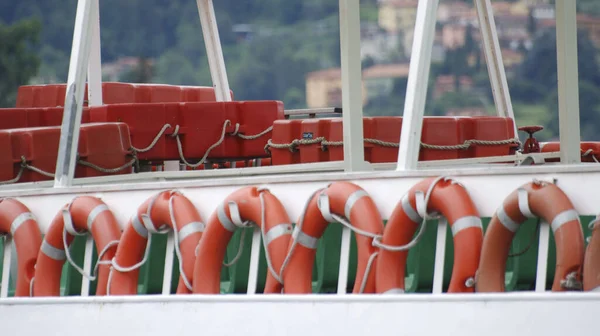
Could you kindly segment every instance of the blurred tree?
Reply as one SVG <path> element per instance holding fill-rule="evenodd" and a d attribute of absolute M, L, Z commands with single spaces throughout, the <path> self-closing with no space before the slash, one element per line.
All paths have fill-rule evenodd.
<path fill-rule="evenodd" d="M 20 21 L 12 25 L 8 26 L 0 22 L 0 107 L 9 107 L 14 106 L 18 87 L 22 85 L 28 84 L 32 77 L 36 76 L 40 64 L 40 60 L 35 51 L 38 42 L 41 29 L 40 22 L 34 19 Z"/>
<path fill-rule="evenodd" d="M 132 70 L 123 76 L 121 79 L 122 82 L 137 83 L 150 83 L 154 76 L 155 71 L 153 61 L 143 56 L 138 58 L 138 65 Z"/>

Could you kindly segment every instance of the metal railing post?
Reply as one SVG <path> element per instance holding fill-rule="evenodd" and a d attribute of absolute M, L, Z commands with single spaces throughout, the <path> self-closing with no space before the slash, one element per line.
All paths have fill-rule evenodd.
<path fill-rule="evenodd" d="M 76 158 L 79 140 L 79 132 L 81 121 L 86 75 L 90 51 L 92 27 L 91 22 L 91 18 L 95 18 L 97 7 L 92 5 L 92 0 L 79 0 L 78 2 L 74 30 L 72 47 L 67 84 L 64 110 L 55 176 L 54 187 L 67 187 L 71 185 L 74 177 L 75 169 L 77 163 Z"/>

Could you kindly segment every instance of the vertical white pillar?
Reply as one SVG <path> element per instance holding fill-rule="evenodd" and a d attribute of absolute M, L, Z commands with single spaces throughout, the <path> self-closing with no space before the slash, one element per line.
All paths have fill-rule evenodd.
<path fill-rule="evenodd" d="M 431 56 L 435 33 L 435 29 L 439 0 L 419 0 L 418 5 L 409 72 L 403 118 L 402 130 L 400 140 L 399 152 L 397 166 L 397 170 L 401 171 L 417 169 L 418 158 L 420 150 L 421 136 L 426 98 L 427 94 L 429 74 L 430 70 Z"/>
<path fill-rule="evenodd" d="M 556 0 L 556 24 L 558 85 L 559 123 L 561 163 L 566 164 L 573 164 L 581 162 L 580 151 L 580 123 L 579 100 L 578 65 L 577 34 L 576 9 L 576 2 L 572 0 Z"/>
<path fill-rule="evenodd" d="M 367 166 L 364 160 L 364 137 L 362 120 L 363 116 L 362 102 L 363 104 L 361 60 L 360 7 L 359 0 L 339 0 L 339 7 L 342 85 L 342 104 L 343 112 L 342 116 L 343 124 L 344 159 L 344 171 L 353 171 L 366 170 Z"/>
<path fill-rule="evenodd" d="M 220 40 L 214 8 L 212 0 L 197 0 L 197 5 L 205 44 L 208 58 L 212 81 L 215 91 L 217 101 L 231 101 L 232 99 L 222 50 Z"/>
<path fill-rule="evenodd" d="M 91 18 L 95 17 L 94 10 L 96 7 L 92 5 L 92 0 L 79 0 L 78 3 L 74 29 L 72 48 L 70 61 L 64 110 L 56 169 L 54 187 L 66 187 L 70 186 L 74 177 L 81 119 L 86 78 L 86 72 L 88 64 L 91 40 Z"/>
<path fill-rule="evenodd" d="M 99 0 L 92 0 L 93 12 L 94 16 L 90 17 L 92 28 L 90 52 L 90 57 L 88 67 L 88 106 L 100 106 L 103 104 L 102 88 L 101 54 L 100 18 L 99 15 Z"/>
<path fill-rule="evenodd" d="M 514 114 L 501 51 L 494 16 L 492 5 L 490 0 L 475 0 L 475 4 L 481 33 L 485 57 L 492 91 L 498 116 L 512 118 L 514 121 Z M 515 122 L 514 127 L 515 136 L 518 136 L 518 130 Z"/>

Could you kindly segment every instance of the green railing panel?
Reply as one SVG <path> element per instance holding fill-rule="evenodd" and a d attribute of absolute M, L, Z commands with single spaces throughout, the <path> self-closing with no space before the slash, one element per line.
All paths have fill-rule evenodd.
<path fill-rule="evenodd" d="M 535 286 L 539 234 L 536 230 L 537 220 L 531 219 L 522 224 L 511 246 L 511 254 L 523 253 L 508 258 L 506 270 L 506 291 L 534 290 Z M 432 292 L 437 228 L 437 220 L 429 220 L 422 240 L 408 254 L 406 274 L 406 292 Z M 337 293 L 337 286 L 339 267 L 342 225 L 335 223 L 328 227 L 319 243 L 313 270 L 313 293 Z M 162 294 L 162 286 L 167 234 L 154 234 L 148 260 L 140 269 L 139 283 L 138 294 Z M 236 264 L 230 267 L 223 266 L 221 276 L 221 293 L 246 293 L 247 288 L 253 228 L 245 228 L 246 232 L 241 256 Z M 82 276 L 70 265 L 66 262 L 62 269 L 61 288 L 61 296 L 80 296 Z M 443 288 L 446 292 L 450 280 L 453 264 L 453 244 L 450 229 L 447 230 Z M 352 233 L 347 292 L 352 292 L 356 272 L 357 254 L 356 239 Z M 79 266 L 83 266 L 86 236 L 76 236 L 70 248 L 72 258 Z M 556 248 L 554 238 L 551 234 L 549 248 L 546 288 L 550 289 L 552 285 L 556 259 Z M 261 245 L 257 286 L 257 293 L 263 293 L 267 271 L 264 249 Z M 242 230 L 237 230 L 227 248 L 226 261 L 232 260 L 238 251 Z M 175 293 L 179 279 L 178 258 L 174 254 L 171 293 Z M 588 224 L 595 216 L 581 216 L 584 237 L 589 237 L 591 233 Z M 16 278 L 11 273 L 9 295 L 13 297 Z M 90 296 L 95 294 L 97 282 L 90 283 Z M 4 239 L 0 239 L 0 261 L 3 257 Z M 97 262 L 97 252 L 94 243 L 92 266 Z M 483 218 L 482 222 L 485 230 L 489 224 L 490 218 Z M 3 266 L 0 262 L 0 275 Z"/>
<path fill-rule="evenodd" d="M 339 269 L 341 241 L 343 226 L 337 223 L 333 223 L 328 226 L 319 242 L 314 266 L 317 270 L 313 272 L 313 280 L 316 280 L 313 287 L 313 292 L 318 293 L 336 293 L 339 273 Z M 352 292 L 355 280 L 357 261 L 357 248 L 355 234 L 351 233 L 351 240 L 349 264 L 347 285 L 346 292 Z"/>
<path fill-rule="evenodd" d="M 228 269 L 228 273 L 229 280 L 222 281 L 221 289 L 221 293 L 231 294 L 236 293 L 246 293 L 247 291 L 249 269 L 252 240 L 253 227 L 236 230 L 227 248 L 226 259 L 228 262 L 234 259 L 238 252 L 239 247 L 242 234 L 242 230 L 245 230 L 244 240 L 242 248 L 242 253 L 237 262 L 229 267 L 222 266 Z M 264 253 L 264 248 L 261 244 L 260 252 L 258 274 L 256 293 L 263 293 L 266 281 L 267 265 Z M 222 272 L 221 280 L 227 274 Z"/>
<path fill-rule="evenodd" d="M 61 296 L 77 296 L 81 295 L 82 276 L 75 268 L 71 266 L 66 259 L 64 264 L 61 279 Z M 86 236 L 75 236 L 69 248 L 71 258 L 79 267 L 83 268 L 84 257 L 85 253 Z M 90 284 L 90 295 L 95 294 L 96 283 L 94 282 Z M 97 258 L 96 248 L 94 243 L 92 270 L 93 269 L 94 262 Z"/>
<path fill-rule="evenodd" d="M 8 296 L 10 297 L 14 296 L 15 289 L 16 285 L 16 280 L 15 273 L 14 275 L 11 269 L 11 272 L 9 276 L 9 287 Z M 0 281 L 2 274 L 3 270 L 4 248 L 5 241 L 6 237 L 0 237 Z M 13 256 L 14 256 L 15 250 L 13 244 L 13 252 L 12 250 Z M 13 266 L 13 270 L 16 269 Z M 13 257 L 12 259 L 15 260 L 15 258 Z"/>

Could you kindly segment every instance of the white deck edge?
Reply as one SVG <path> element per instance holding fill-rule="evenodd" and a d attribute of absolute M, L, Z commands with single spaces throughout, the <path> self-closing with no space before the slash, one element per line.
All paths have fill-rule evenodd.
<path fill-rule="evenodd" d="M 413 303 L 426 302 L 486 302 L 495 301 L 499 302 L 544 301 L 568 301 L 575 300 L 583 302 L 590 301 L 600 301 L 600 292 L 549 292 L 539 293 L 531 291 L 523 292 L 491 293 L 467 293 L 453 294 L 449 293 L 437 294 L 406 294 L 392 295 L 370 294 L 334 295 L 312 294 L 302 295 L 280 294 L 258 295 L 207 295 L 201 294 L 171 295 L 167 297 L 160 295 L 105 296 L 96 296 L 80 297 L 76 296 L 56 297 L 11 297 L 0 300 L 0 305 L 14 306 L 19 305 L 87 304 L 119 304 L 128 303 L 132 304 L 149 303 L 180 303 L 185 302 L 202 303 L 297 303 L 318 302 L 341 303 L 374 303 L 407 302 Z"/>
<path fill-rule="evenodd" d="M 450 176 L 465 176 L 524 175 L 535 177 L 535 175 L 580 174 L 600 172 L 600 164 L 588 164 L 560 165 L 536 166 L 524 166 L 508 168 L 504 166 L 490 167 L 436 169 L 409 171 L 381 171 L 345 173 L 338 171 L 298 174 L 291 174 L 231 177 L 226 179 L 193 177 L 193 174 L 186 179 L 177 174 L 182 172 L 170 172 L 171 176 L 177 176 L 178 180 L 169 180 L 169 172 L 155 173 L 156 174 L 166 174 L 161 178 L 151 181 L 129 182 L 127 178 L 111 181 L 109 185 L 100 181 L 96 184 L 87 184 L 65 188 L 56 188 L 36 187 L 35 183 L 27 185 L 17 185 L 18 189 L 0 189 L 0 197 L 7 197 L 52 195 L 78 193 L 127 191 L 138 190 L 153 190 L 189 187 L 233 186 L 268 184 L 313 182 L 351 180 L 365 180 L 389 178 L 418 177 L 428 177 L 445 175 Z"/>

